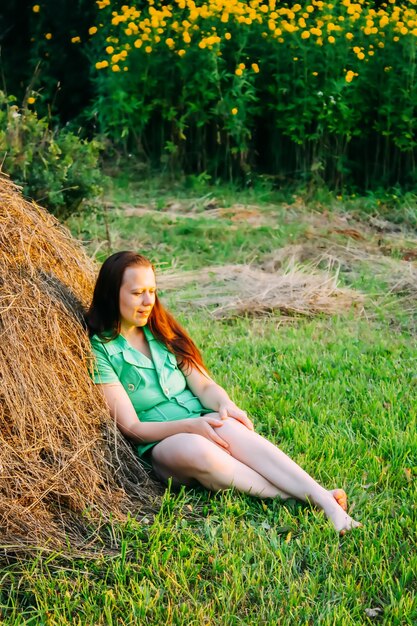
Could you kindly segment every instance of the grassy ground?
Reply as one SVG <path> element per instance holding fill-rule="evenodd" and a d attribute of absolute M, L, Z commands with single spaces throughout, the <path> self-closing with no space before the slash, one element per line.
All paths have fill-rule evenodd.
<path fill-rule="evenodd" d="M 417 624 L 417 510 L 417 445 L 415 387 L 417 379 L 414 305 L 410 294 L 390 294 L 390 277 L 369 253 L 375 246 L 398 263 L 414 245 L 413 233 L 372 230 L 369 219 L 356 214 L 343 229 L 333 226 L 344 222 L 337 208 L 324 214 L 284 199 L 276 205 L 271 197 L 228 196 L 217 191 L 179 193 L 172 189 L 161 193 L 142 188 L 114 191 L 108 209 L 70 219 L 69 227 L 100 260 L 115 249 L 137 248 L 165 267 L 196 268 L 210 264 L 265 261 L 279 247 L 298 244 L 338 246 L 356 252 L 340 262 L 340 281 L 368 293 L 364 315 L 283 320 L 275 316 L 212 322 L 207 311 L 180 311 L 180 317 L 200 345 L 213 375 L 253 417 L 258 431 L 272 439 L 324 485 L 347 489 L 353 515 L 365 525 L 340 540 L 322 514 L 296 502 L 260 501 L 234 493 L 208 494 L 203 491 L 167 492 L 162 508 L 153 523 L 139 524 L 136 520 L 108 529 L 114 553 L 92 559 L 67 559 L 61 555 L 40 553 L 38 558 L 18 561 L 2 569 L 1 624 L 52 625 L 214 624 L 351 625 L 377 623 L 390 625 Z M 359 257 L 359 250 L 368 250 L 367 258 Z"/>

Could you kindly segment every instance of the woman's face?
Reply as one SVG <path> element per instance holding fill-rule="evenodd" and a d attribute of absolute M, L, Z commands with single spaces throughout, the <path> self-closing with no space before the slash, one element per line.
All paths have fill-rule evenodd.
<path fill-rule="evenodd" d="M 145 326 L 155 303 L 156 286 L 155 275 L 151 266 L 132 266 L 127 268 L 124 273 L 119 294 L 119 305 L 121 329 L 128 330 L 132 328 L 132 326 L 139 327 Z"/>

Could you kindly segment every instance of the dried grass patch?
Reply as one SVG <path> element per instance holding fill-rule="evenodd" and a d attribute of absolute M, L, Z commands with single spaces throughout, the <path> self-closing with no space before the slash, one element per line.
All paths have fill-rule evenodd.
<path fill-rule="evenodd" d="M 410 240 L 395 237 L 389 249 L 376 243 L 342 245 L 323 238 L 318 238 L 303 244 L 290 245 L 276 251 L 265 259 L 263 268 L 270 272 L 279 271 L 289 263 L 309 263 L 313 265 L 328 268 L 329 271 L 340 268 L 352 274 L 359 272 L 360 268 L 366 267 L 371 272 L 373 277 L 388 284 L 388 292 L 406 294 L 413 298 L 417 298 L 417 267 L 413 254 L 402 254 L 403 258 L 392 257 L 387 254 L 398 250 L 410 245 Z"/>
<path fill-rule="evenodd" d="M 154 204 L 150 205 L 132 205 L 125 203 L 118 205 L 117 209 L 120 210 L 124 217 L 135 217 L 139 218 L 146 215 L 170 217 L 174 219 L 200 219 L 202 218 L 210 220 L 224 219 L 229 220 L 235 224 L 246 224 L 256 228 L 264 226 L 276 226 L 278 222 L 278 214 L 273 211 L 265 212 L 257 205 L 234 204 L 229 207 L 225 207 L 219 206 L 217 200 L 210 197 L 204 198 L 205 197 L 191 201 L 174 201 L 166 203 L 164 209 L 157 209 L 153 208 Z M 110 203 L 105 206 L 110 210 L 116 207 Z"/>
<path fill-rule="evenodd" d="M 192 283 L 199 286 L 185 301 L 175 299 L 178 306 L 190 304 L 194 306 L 208 308 L 215 318 L 224 319 L 244 315 L 256 316 L 278 312 L 285 315 L 298 315 L 311 316 L 319 314 L 340 314 L 354 307 L 361 311 L 364 299 L 360 293 L 350 289 L 339 288 L 337 284 L 337 273 L 321 272 L 316 268 L 302 269 L 293 264 L 282 271 L 270 271 L 257 267 L 246 265 L 232 265 L 211 267 L 200 270 L 160 274 L 158 284 L 162 290 L 177 290 Z"/>
<path fill-rule="evenodd" d="M 3 546 L 65 545 L 67 535 L 74 546 L 85 546 L 101 525 L 111 519 L 122 520 L 128 511 L 149 511 L 156 490 L 127 443 L 119 434 L 109 415 L 103 398 L 88 376 L 90 353 L 89 341 L 80 321 L 83 308 L 90 302 L 95 269 L 81 248 L 56 219 L 37 206 L 24 200 L 14 185 L 3 176 L 0 182 L 0 398 L 1 441 L 0 454 L 0 510 L 1 542 Z"/>

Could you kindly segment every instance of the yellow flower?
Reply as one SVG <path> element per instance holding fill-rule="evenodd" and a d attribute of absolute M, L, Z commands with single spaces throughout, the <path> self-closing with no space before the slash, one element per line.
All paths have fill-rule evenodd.
<path fill-rule="evenodd" d="M 243 70 L 239 68 L 238 67 L 235 71 L 235 75 L 238 76 L 242 76 L 243 72 Z"/>
<path fill-rule="evenodd" d="M 232 37 L 232 35 L 228 32 L 225 33 L 225 38 L 226 40 L 230 40 Z"/>
<path fill-rule="evenodd" d="M 335 42 L 336 41 L 334 36 L 330 36 L 328 37 L 328 41 L 330 44 L 334 44 Z"/>
<path fill-rule="evenodd" d="M 32 11 L 35 13 L 39 13 L 40 9 L 40 5 L 37 4 L 32 7 Z"/>
<path fill-rule="evenodd" d="M 351 83 L 355 75 L 356 74 L 352 71 L 350 70 L 346 73 L 345 78 L 345 79 L 347 83 Z"/>
<path fill-rule="evenodd" d="M 71 38 L 71 43 L 80 43 L 81 41 L 81 40 L 79 36 L 75 36 Z"/>
<path fill-rule="evenodd" d="M 252 63 L 251 66 L 252 70 L 256 73 L 259 73 L 259 68 L 258 64 L 254 63 Z"/>
<path fill-rule="evenodd" d="M 145 47 L 145 52 L 149 54 L 150 53 L 152 52 L 152 47 L 149 45 Z"/>
<path fill-rule="evenodd" d="M 136 41 L 135 39 L 134 45 L 136 48 L 140 48 L 143 44 L 143 41 L 141 39 L 137 39 Z"/>
<path fill-rule="evenodd" d="M 315 72 L 312 72 L 313 77 L 314 76 L 318 76 L 318 72 L 317 71 L 313 71 Z"/>
<path fill-rule="evenodd" d="M 359 60 L 363 60 L 365 58 L 365 54 L 362 52 L 360 52 L 357 56 L 357 57 Z"/>
<path fill-rule="evenodd" d="M 191 41 L 191 37 L 187 31 L 186 30 L 183 34 L 183 39 L 184 43 L 189 44 Z"/>
<path fill-rule="evenodd" d="M 29 103 L 30 105 L 35 103 L 36 99 L 33 97 L 28 97 L 27 101 L 28 105 Z"/>
<path fill-rule="evenodd" d="M 231 111 L 232 115 L 237 115 L 238 111 L 238 108 L 232 108 Z"/>
<path fill-rule="evenodd" d="M 351 32 L 347 32 L 349 33 L 345 33 L 347 34 L 345 35 L 346 39 L 351 40 L 355 37 L 354 36 Z"/>
<path fill-rule="evenodd" d="M 361 48 L 359 46 L 355 46 L 354 48 L 353 46 L 353 51 L 355 54 L 359 54 L 361 52 Z"/>
<path fill-rule="evenodd" d="M 52 39 L 52 35 L 51 33 L 47 33 L 46 32 L 45 37 L 47 40 L 51 40 Z"/>
<path fill-rule="evenodd" d="M 120 69 L 119 65 L 116 64 L 112 66 L 112 71 L 115 72 L 119 72 L 120 70 Z"/>
<path fill-rule="evenodd" d="M 112 54 L 114 51 L 114 47 L 112 46 L 107 46 L 106 49 L 105 49 L 108 54 Z"/>
<path fill-rule="evenodd" d="M 304 39 L 308 39 L 310 36 L 310 32 L 308 31 L 303 31 L 301 34 L 301 38 Z"/>
<path fill-rule="evenodd" d="M 181 57 L 185 55 L 186 53 L 187 52 L 183 49 L 179 49 L 177 54 Z"/>
<path fill-rule="evenodd" d="M 98 30 L 97 27 L 93 26 L 94 27 L 90 27 L 88 31 L 89 35 L 93 35 L 98 32 L 96 31 Z"/>
<path fill-rule="evenodd" d="M 239 69 L 244 70 L 246 67 L 244 63 L 240 63 L 238 66 Z"/>
<path fill-rule="evenodd" d="M 166 45 L 171 48 L 175 46 L 175 43 L 173 39 L 171 38 L 167 38 L 165 41 Z"/>
<path fill-rule="evenodd" d="M 290 23 L 285 21 L 283 21 L 283 25 L 286 31 L 290 33 L 292 33 L 298 30 L 298 27 L 297 27 Z"/>

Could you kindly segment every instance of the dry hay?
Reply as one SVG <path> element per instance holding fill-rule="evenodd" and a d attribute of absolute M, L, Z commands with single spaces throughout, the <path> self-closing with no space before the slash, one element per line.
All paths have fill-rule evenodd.
<path fill-rule="evenodd" d="M 37 206 L 24 200 L 10 180 L 0 177 L 0 408 L 1 432 L 0 469 L 0 510 L 1 542 L 3 546 L 65 545 L 67 535 L 74 546 L 85 546 L 90 535 L 98 538 L 97 529 L 110 519 L 123 520 L 128 510 L 149 511 L 155 489 L 128 444 L 119 434 L 107 411 L 104 399 L 88 377 L 88 365 L 90 357 L 89 341 L 80 323 L 82 310 L 91 298 L 94 268 L 82 249 L 53 217 Z"/>
<path fill-rule="evenodd" d="M 395 246 L 396 242 L 404 243 L 408 246 L 412 244 L 412 240 L 405 240 L 394 236 L 390 246 L 383 246 L 373 243 L 367 243 L 344 245 L 322 238 L 302 244 L 289 245 L 276 251 L 264 260 L 263 268 L 269 272 L 278 271 L 290 263 L 309 263 L 317 266 L 324 267 L 331 271 L 337 268 L 349 273 L 351 277 L 361 272 L 365 268 L 371 273 L 373 278 L 379 280 L 387 285 L 389 293 L 405 295 L 411 299 L 417 299 L 417 269 L 412 249 L 403 248 L 402 258 L 395 258 L 388 255 L 397 250 Z"/>
<path fill-rule="evenodd" d="M 357 292 L 350 289 L 342 289 L 337 286 L 337 273 L 321 272 L 314 268 L 308 270 L 290 266 L 279 272 L 269 272 L 257 267 L 245 265 L 219 266 L 179 273 L 165 273 L 159 275 L 158 286 L 164 290 L 178 289 L 194 283 L 198 283 L 198 293 L 189 296 L 183 303 L 176 298 L 177 307 L 183 304 L 209 308 L 215 318 L 225 319 L 242 315 L 259 315 L 277 312 L 289 315 L 339 314 L 358 305 L 362 308 L 363 296 Z"/>
<path fill-rule="evenodd" d="M 116 206 L 112 203 L 104 203 L 104 206 L 107 210 L 118 209 L 124 217 L 141 217 L 145 216 L 168 217 L 172 219 L 224 219 L 229 220 L 235 224 L 246 224 L 255 228 L 268 225 L 272 226 L 276 226 L 278 219 L 278 215 L 272 211 L 266 212 L 261 210 L 259 206 L 253 205 L 234 204 L 229 207 L 218 206 L 217 200 L 212 198 L 210 195 L 190 201 L 172 201 L 166 203 L 164 209 L 158 209 L 153 207 L 156 205 L 134 205 L 123 203 Z"/>

